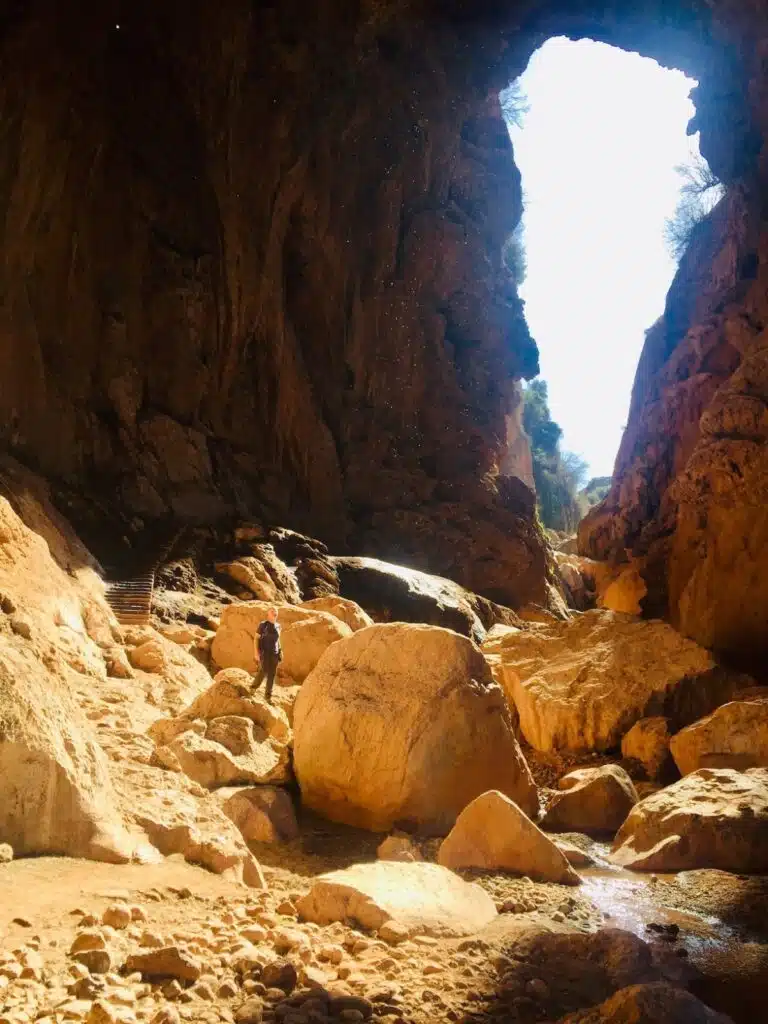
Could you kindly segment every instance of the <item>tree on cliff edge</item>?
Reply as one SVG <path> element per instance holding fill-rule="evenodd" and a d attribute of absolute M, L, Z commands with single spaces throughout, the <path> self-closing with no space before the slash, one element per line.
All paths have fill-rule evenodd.
<path fill-rule="evenodd" d="M 502 257 L 504 265 L 518 288 L 523 282 L 527 272 L 527 261 L 523 238 L 523 231 L 522 220 L 513 232 L 507 239 L 502 248 Z"/>
<path fill-rule="evenodd" d="M 527 270 L 527 264 L 523 234 L 522 219 L 503 245 L 502 252 L 503 263 L 518 288 L 523 283 Z M 527 98 L 521 86 L 518 78 L 499 94 L 502 115 L 509 130 L 513 127 L 522 128 L 524 119 L 530 108 Z M 526 199 L 523 195 L 523 206 Z"/>
<path fill-rule="evenodd" d="M 508 126 L 522 128 L 524 117 L 530 111 L 530 106 L 518 78 L 498 94 L 503 117 Z"/>
<path fill-rule="evenodd" d="M 716 206 L 725 193 L 725 188 L 712 171 L 704 158 L 697 152 L 692 154 L 687 162 L 674 168 L 683 181 L 680 188 L 680 199 L 673 215 L 666 221 L 664 235 L 667 248 L 673 259 L 679 261 L 689 244 L 696 228 Z"/>
<path fill-rule="evenodd" d="M 577 498 L 578 489 L 583 485 L 588 466 L 584 459 L 576 453 L 560 451 L 561 427 L 552 420 L 548 404 L 548 390 L 546 381 L 537 378 L 527 386 L 524 393 L 523 426 L 530 440 L 539 514 L 544 527 L 567 532 L 574 531 L 581 517 L 581 508 Z"/>

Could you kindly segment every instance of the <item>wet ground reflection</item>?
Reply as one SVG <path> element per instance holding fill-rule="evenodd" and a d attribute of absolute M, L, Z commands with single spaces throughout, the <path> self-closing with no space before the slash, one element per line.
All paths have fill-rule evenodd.
<path fill-rule="evenodd" d="M 582 889 L 602 912 L 606 925 L 630 931 L 652 944 L 666 965 L 679 961 L 681 975 L 690 972 L 689 988 L 712 1007 L 730 1015 L 737 1024 L 752 1024 L 763 1015 L 768 998 L 768 914 L 768 879 L 733 876 L 720 872 L 686 872 L 679 875 L 640 875 L 618 868 L 603 860 L 608 848 L 593 851 L 601 858 L 597 866 L 580 870 L 584 881 Z"/>

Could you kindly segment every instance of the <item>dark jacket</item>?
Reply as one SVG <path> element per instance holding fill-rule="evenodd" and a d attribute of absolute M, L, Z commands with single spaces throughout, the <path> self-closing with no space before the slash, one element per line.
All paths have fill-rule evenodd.
<path fill-rule="evenodd" d="M 280 634 L 281 628 L 279 624 L 271 622 L 265 619 L 259 625 L 257 631 L 257 642 L 260 659 L 267 661 L 280 661 L 282 658 L 282 652 L 280 642 Z"/>

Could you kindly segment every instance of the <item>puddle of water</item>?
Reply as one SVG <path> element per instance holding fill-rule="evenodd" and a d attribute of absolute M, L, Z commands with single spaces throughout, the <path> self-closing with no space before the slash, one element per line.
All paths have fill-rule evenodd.
<path fill-rule="evenodd" d="M 603 913 L 606 926 L 629 931 L 651 943 L 660 936 L 647 928 L 648 924 L 675 925 L 680 929 L 675 943 L 654 943 L 655 947 L 667 946 L 672 957 L 675 950 L 684 949 L 686 954 L 682 959 L 702 975 L 689 987 L 713 1008 L 730 1015 L 736 1024 L 751 1024 L 762 1017 L 768 991 L 768 947 L 757 944 L 745 945 L 736 930 L 714 917 L 664 906 L 661 895 L 650 875 L 639 875 L 613 865 L 606 860 L 594 867 L 580 870 L 583 880 L 581 889 Z M 609 852 L 606 847 L 593 851 L 602 859 Z M 675 875 L 657 875 L 660 882 L 674 879 Z"/>
<path fill-rule="evenodd" d="M 676 876 L 672 874 L 647 874 L 635 873 L 611 863 L 608 859 L 610 847 L 603 843 L 594 843 L 591 851 L 597 860 L 596 866 L 580 869 L 583 880 L 581 891 L 592 899 L 595 904 L 603 913 L 607 924 L 630 931 L 644 938 L 648 937 L 647 925 L 653 923 L 664 925 L 677 925 L 681 931 L 689 930 L 700 936 L 723 934 L 719 931 L 723 925 L 715 918 L 664 906 L 656 887 L 656 882 L 673 881 Z"/>
<path fill-rule="evenodd" d="M 599 866 L 582 870 L 583 883 L 581 889 L 597 906 L 610 926 L 630 931 L 642 938 L 649 938 L 648 924 L 658 924 L 666 926 L 675 925 L 686 934 L 700 938 L 722 938 L 724 925 L 716 918 L 665 906 L 656 897 L 654 884 L 649 878 L 639 877 L 619 868 Z"/>

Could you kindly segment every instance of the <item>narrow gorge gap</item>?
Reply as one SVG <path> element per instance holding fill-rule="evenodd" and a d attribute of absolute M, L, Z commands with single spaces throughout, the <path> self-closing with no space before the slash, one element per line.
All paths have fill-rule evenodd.
<path fill-rule="evenodd" d="M 698 82 L 649 58 L 589 39 L 550 38 L 533 54 L 524 73 L 499 95 L 523 189 L 523 217 L 504 248 L 504 262 L 518 285 L 528 325 L 540 351 L 540 376 L 525 387 L 524 422 L 531 444 L 540 515 L 544 526 L 571 534 L 586 511 L 606 494 L 627 418 L 633 382 L 647 331 L 664 311 L 666 296 L 693 230 L 720 198 L 723 190 L 699 152 L 698 134 L 686 134 L 695 109 L 691 94 Z M 522 465 L 514 471 L 530 479 L 530 468 Z"/>

